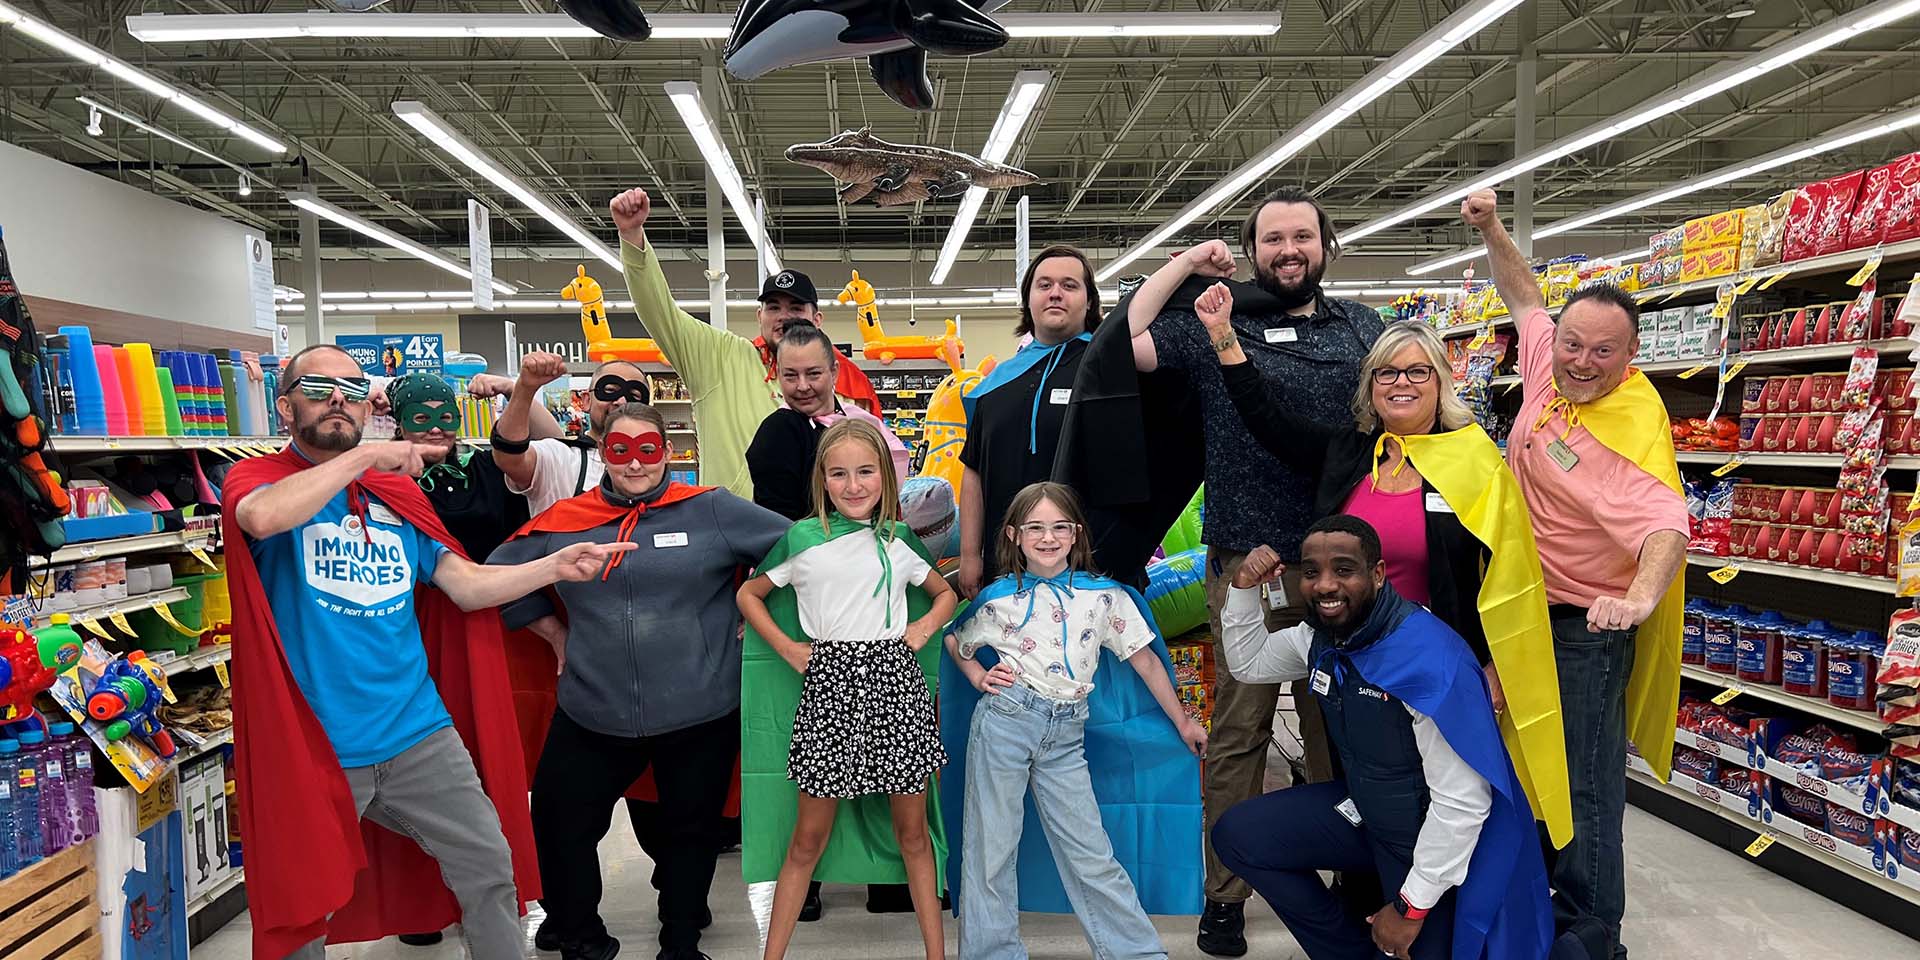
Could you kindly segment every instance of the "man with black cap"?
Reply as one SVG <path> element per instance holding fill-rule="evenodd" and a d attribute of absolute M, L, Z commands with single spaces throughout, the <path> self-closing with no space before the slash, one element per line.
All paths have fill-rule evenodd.
<path fill-rule="evenodd" d="M 744 498 L 753 499 L 752 483 L 745 455 L 762 421 L 779 406 L 780 394 L 772 374 L 772 349 L 789 323 L 821 324 L 817 293 L 811 280 L 802 272 L 786 269 L 767 278 L 758 297 L 759 338 L 750 339 L 707 324 L 679 309 L 643 230 L 651 205 L 645 190 L 632 189 L 616 197 L 609 206 L 622 240 L 622 261 L 630 296 L 648 331 L 692 394 L 702 484 L 723 487 Z M 876 413 L 879 400 L 866 376 L 854 363 L 839 363 L 835 391 L 844 401 L 864 404 Z"/>

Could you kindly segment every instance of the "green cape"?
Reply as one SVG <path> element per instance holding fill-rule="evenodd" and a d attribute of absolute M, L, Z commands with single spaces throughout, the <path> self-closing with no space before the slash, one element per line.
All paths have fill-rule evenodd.
<path fill-rule="evenodd" d="M 784 861 L 797 817 L 797 787 L 786 775 L 794 718 L 802 690 L 802 679 L 750 625 L 744 635 L 741 681 L 741 771 L 742 873 L 745 883 L 774 881 Z M 840 801 L 829 843 L 813 875 L 818 881 L 849 884 L 903 884 L 907 878 L 894 835 L 888 796 L 871 795 Z M 758 566 L 763 571 L 843 535 L 867 529 L 866 525 L 831 513 L 827 532 L 816 516 L 797 521 Z M 795 591 L 789 587 L 775 589 L 765 600 L 771 618 L 795 642 L 812 643 L 801 628 Z M 937 788 L 926 790 L 927 819 L 936 861 L 936 876 L 944 880 L 947 847 Z M 942 649 L 937 635 L 917 655 L 931 697 L 937 695 L 937 678 Z M 931 607 L 931 597 L 920 587 L 907 584 L 907 605 L 910 618 L 923 617 Z M 895 523 L 895 534 L 932 566 L 935 561 L 905 523 Z"/>

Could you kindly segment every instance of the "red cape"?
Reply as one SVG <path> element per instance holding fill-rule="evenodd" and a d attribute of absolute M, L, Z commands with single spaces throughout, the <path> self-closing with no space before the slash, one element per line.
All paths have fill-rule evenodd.
<path fill-rule="evenodd" d="M 839 396 L 860 403 L 868 412 L 881 416 L 881 402 L 868 377 L 850 358 L 842 356 L 837 366 L 835 393 Z M 763 338 L 757 338 L 752 342 L 760 350 L 761 358 L 768 368 L 768 380 L 773 378 L 773 366 L 770 353 Z"/>
<path fill-rule="evenodd" d="M 557 662 L 549 645 L 535 633 L 523 630 L 507 634 L 508 664 L 526 779 L 532 781 L 556 707 Z M 551 506 L 509 537 L 509 541 L 542 532 L 577 532 L 612 523 L 626 516 L 628 509 L 607 503 L 596 488 Z M 715 488 L 670 482 L 664 494 L 649 507 L 658 508 L 693 498 Z M 658 801 L 651 767 L 625 793 L 631 800 Z M 729 817 L 739 817 L 739 769 L 737 759 L 733 783 L 724 813 Z M 564 605 L 555 604 L 557 615 L 565 619 Z"/>
<path fill-rule="evenodd" d="M 439 867 L 414 841 L 356 817 L 350 789 L 329 739 L 295 682 L 235 508 L 250 493 L 308 468 L 309 463 L 290 447 L 278 453 L 241 462 L 230 471 L 223 490 L 222 521 L 233 615 L 233 704 L 239 821 L 247 851 L 247 883 L 255 957 L 281 957 L 323 935 L 333 942 L 354 942 L 442 927 L 459 919 L 458 903 L 442 881 Z M 495 808 L 512 853 L 518 896 L 523 903 L 541 896 L 524 771 L 516 756 L 501 624 L 496 611 L 463 612 L 443 592 L 423 584 L 413 594 L 430 674 Z M 355 484 L 458 555 L 465 556 L 412 479 L 396 473 L 363 473 Z"/>

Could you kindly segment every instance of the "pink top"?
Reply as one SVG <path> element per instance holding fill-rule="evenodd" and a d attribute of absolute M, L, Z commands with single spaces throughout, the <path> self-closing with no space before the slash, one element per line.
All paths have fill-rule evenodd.
<path fill-rule="evenodd" d="M 1380 537 L 1387 580 L 1402 597 L 1425 606 L 1431 602 L 1428 573 L 1429 555 L 1426 533 L 1423 488 L 1417 487 L 1404 493 L 1385 493 L 1376 491 L 1371 474 L 1364 476 L 1343 508 L 1343 512 L 1364 520 L 1374 528 Z"/>
<path fill-rule="evenodd" d="M 810 418 L 822 426 L 829 426 L 842 419 L 852 418 L 866 420 L 878 429 L 888 445 L 897 480 L 902 483 L 909 477 L 911 454 L 896 433 L 885 425 L 883 420 L 852 401 L 841 398 L 838 410 Z M 787 407 L 783 398 L 779 405 Z"/>
<path fill-rule="evenodd" d="M 1689 531 L 1688 516 L 1682 496 L 1626 458 L 1605 447 L 1582 426 L 1570 427 L 1558 410 L 1537 431 L 1534 427 L 1557 394 L 1553 383 L 1552 364 L 1555 325 L 1544 310 L 1533 310 L 1519 325 L 1519 362 L 1524 399 L 1507 444 L 1507 457 L 1529 507 L 1549 602 L 1588 607 L 1600 596 L 1624 596 L 1637 570 L 1640 551 L 1647 537 L 1659 530 Z M 1578 460 L 1565 470 L 1547 448 L 1561 439 Z"/>

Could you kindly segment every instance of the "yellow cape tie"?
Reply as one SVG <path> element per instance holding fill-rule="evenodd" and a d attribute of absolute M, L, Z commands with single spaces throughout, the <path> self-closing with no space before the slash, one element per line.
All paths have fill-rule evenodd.
<path fill-rule="evenodd" d="M 1579 424 L 1579 406 L 1559 393 L 1556 386 L 1554 396 L 1543 409 L 1533 426 L 1535 432 L 1546 426 L 1556 412 L 1560 414 L 1565 424 L 1560 437 L 1563 441 L 1569 436 L 1573 428 Z"/>
<path fill-rule="evenodd" d="M 1405 468 L 1410 458 L 1407 452 L 1407 445 L 1404 439 L 1399 435 L 1384 430 L 1376 441 L 1373 453 L 1373 465 L 1371 475 L 1373 484 L 1377 488 L 1379 484 L 1380 461 L 1385 454 L 1387 441 L 1391 440 L 1398 446 L 1402 454 L 1402 458 L 1389 475 L 1397 478 Z"/>

